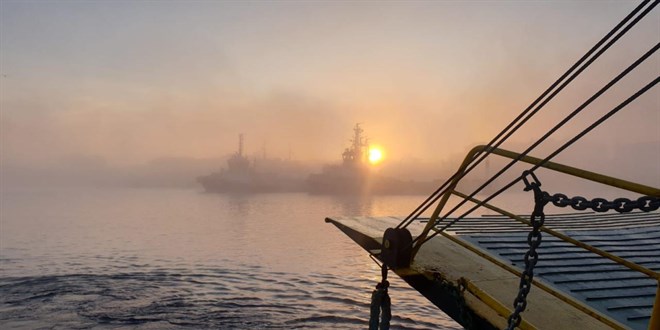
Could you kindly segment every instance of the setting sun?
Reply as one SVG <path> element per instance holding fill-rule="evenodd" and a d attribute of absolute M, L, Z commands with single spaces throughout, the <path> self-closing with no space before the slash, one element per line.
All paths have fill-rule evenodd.
<path fill-rule="evenodd" d="M 383 160 L 383 153 L 380 149 L 376 148 L 370 148 L 369 151 L 368 158 L 370 163 L 372 164 L 376 164 Z"/>

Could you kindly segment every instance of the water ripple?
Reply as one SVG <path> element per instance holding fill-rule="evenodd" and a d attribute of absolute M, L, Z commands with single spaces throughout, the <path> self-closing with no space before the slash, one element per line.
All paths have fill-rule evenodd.
<path fill-rule="evenodd" d="M 368 319 L 369 302 L 365 299 L 371 290 L 356 293 L 355 287 L 343 284 L 341 279 L 331 274 L 319 274 L 308 279 L 296 279 L 294 274 L 277 273 L 279 280 L 271 280 L 267 277 L 247 276 L 240 271 L 236 272 L 216 269 L 204 269 L 199 272 L 188 272 L 178 269 L 169 272 L 163 268 L 147 272 L 120 273 L 100 275 L 90 274 L 5 278 L 0 280 L 0 321 L 14 326 L 39 327 L 39 320 L 34 320 L 34 315 L 41 315 L 40 319 L 59 318 L 61 324 L 126 326 L 144 328 L 324 328 L 331 326 L 335 328 L 356 329 L 364 328 Z M 394 315 L 392 328 L 409 329 L 431 328 L 435 325 Z"/>

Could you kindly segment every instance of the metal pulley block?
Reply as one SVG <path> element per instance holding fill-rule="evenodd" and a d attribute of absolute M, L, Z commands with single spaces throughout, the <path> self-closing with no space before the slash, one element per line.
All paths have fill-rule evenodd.
<path fill-rule="evenodd" d="M 412 238 L 411 234 L 406 228 L 389 228 L 384 232 L 383 243 L 382 241 L 381 259 L 389 268 L 394 269 L 407 267 L 411 264 Z"/>

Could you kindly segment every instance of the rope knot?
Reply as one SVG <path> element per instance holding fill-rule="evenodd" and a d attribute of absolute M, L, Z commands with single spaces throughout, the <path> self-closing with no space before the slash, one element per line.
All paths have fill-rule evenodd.
<path fill-rule="evenodd" d="M 388 270 L 386 265 L 384 263 L 381 268 L 382 274 L 382 280 L 376 285 L 375 289 L 372 293 L 370 308 L 370 313 L 369 330 L 386 330 L 390 328 L 391 312 L 391 303 L 388 291 L 389 283 L 386 278 Z"/>

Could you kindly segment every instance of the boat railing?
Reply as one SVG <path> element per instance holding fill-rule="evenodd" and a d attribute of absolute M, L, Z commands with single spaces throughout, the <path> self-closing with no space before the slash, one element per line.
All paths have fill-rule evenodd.
<path fill-rule="evenodd" d="M 457 190 L 456 188 L 464 176 L 462 174 L 478 153 L 486 152 L 503 157 L 513 159 L 518 159 L 523 162 L 583 179 L 647 196 L 660 197 L 660 189 L 629 181 L 605 175 L 550 161 L 545 162 L 541 159 L 498 148 L 490 147 L 481 145 L 474 148 L 466 155 L 456 175 L 440 198 L 436 206 L 422 232 L 415 241 L 412 252 L 413 258 L 423 244 L 433 236 L 440 234 L 446 237 L 452 237 L 443 233 L 452 223 L 437 228 L 443 219 L 440 215 L 446 206 L 451 196 L 459 197 L 472 203 L 479 207 L 483 207 L 526 225 L 531 226 L 531 221 L 520 216 L 488 203 L 489 200 L 481 200 Z M 644 274 L 660 281 L 660 273 L 573 238 L 558 231 L 542 226 L 540 230 L 559 239 L 604 257 L 630 269 Z M 429 237 L 430 231 L 436 232 Z M 453 219 L 457 221 L 461 219 Z"/>
<path fill-rule="evenodd" d="M 500 149 L 502 145 L 598 59 L 602 55 L 655 8 L 660 2 L 644 0 L 636 7 L 541 94 L 486 145 L 473 148 L 467 155 L 457 171 L 423 202 L 394 228 L 384 233 L 382 254 L 387 261 L 396 252 L 405 251 L 401 265 L 411 265 L 423 245 L 438 234 L 450 239 L 517 275 L 521 278 L 518 297 L 524 301 L 531 281 L 537 287 L 544 287 L 542 281 L 533 280 L 533 269 L 539 259 L 536 250 L 541 241 L 540 232 L 546 233 L 570 245 L 584 249 L 624 267 L 656 281 L 658 286 L 650 324 L 652 329 L 660 329 L 660 274 L 655 267 L 646 267 L 635 258 L 622 258 L 625 254 L 593 244 L 578 235 L 568 236 L 569 232 L 545 225 L 543 207 L 549 202 L 557 206 L 570 206 L 577 210 L 584 210 L 586 205 L 598 212 L 614 209 L 619 212 L 629 212 L 632 208 L 647 212 L 657 210 L 660 206 L 660 189 L 557 163 L 551 161 L 558 155 L 652 89 L 660 82 L 660 75 L 654 78 L 600 116 L 591 115 L 590 124 L 568 139 L 543 159 L 532 157 L 530 153 L 578 116 L 619 83 L 632 72 L 640 70 L 640 65 L 649 59 L 660 49 L 660 43 L 655 43 L 627 66 L 604 83 L 600 88 L 547 130 L 521 153 Z M 532 227 L 528 237 L 529 249 L 525 255 L 525 270 L 521 271 L 481 251 L 445 230 L 451 227 L 460 227 L 463 222 L 453 226 L 479 208 L 486 208 L 518 222 Z M 540 189 L 540 183 L 535 174 L 539 168 L 620 189 L 627 194 L 633 193 L 643 195 L 634 202 L 621 197 L 611 202 L 601 198 L 595 198 L 590 201 L 578 196 L 569 199 L 563 194 L 550 195 Z M 496 207 L 489 202 L 498 196 L 519 183 L 525 183 L 525 190 L 534 190 L 535 209 L 529 219 Z M 511 159 L 509 163 L 469 194 L 458 191 L 457 186 L 468 174 L 487 158 L 495 156 Z M 476 196 L 506 172 L 511 173 L 512 167 L 520 162 L 533 165 L 481 201 Z M 405 230 L 412 222 L 428 220 L 421 215 L 432 210 L 431 215 L 420 234 L 413 240 Z M 516 310 L 509 318 L 510 329 L 519 319 L 519 314 L 525 307 L 516 302 Z M 459 216 L 453 214 L 466 204 L 470 209 Z M 455 205 L 447 203 L 452 196 L 462 199 Z M 390 238 L 404 237 L 399 245 L 391 243 Z M 634 220 L 635 214 L 628 213 L 625 221 Z M 394 268 L 400 265 L 396 262 L 389 262 L 395 266 L 385 265 Z M 552 292 L 552 288 L 545 286 L 545 291 Z"/>
<path fill-rule="evenodd" d="M 498 266 L 519 277 L 524 273 L 512 265 L 506 263 L 449 233 L 445 230 L 475 209 L 482 207 L 525 225 L 532 227 L 532 221 L 489 203 L 493 197 L 506 190 L 507 186 L 488 198 L 482 200 L 475 198 L 476 192 L 469 195 L 457 190 L 457 186 L 465 176 L 465 171 L 479 154 L 486 153 L 520 161 L 534 165 L 533 169 L 543 168 L 593 182 L 654 198 L 656 204 L 660 195 L 660 189 L 550 161 L 490 146 L 481 145 L 474 148 L 467 154 L 455 175 L 448 181 L 448 185 L 441 194 L 432 199 L 429 205 L 438 202 L 421 233 L 413 242 L 411 257 L 412 261 L 423 244 L 435 236 L 440 235 L 488 260 Z M 610 260 L 617 264 L 644 275 L 659 282 L 651 319 L 651 325 L 660 322 L 660 272 L 654 270 L 572 237 L 557 230 L 542 225 L 539 230 L 556 238 Z M 556 289 L 542 282 L 533 279 L 533 284 L 540 289 L 547 292 L 570 305 L 589 314 L 614 328 L 619 327 L 609 320 L 591 312 L 588 308 L 573 300 L 568 298 Z M 475 205 L 469 212 L 452 220 L 448 217 L 456 208 L 452 209 L 445 216 L 440 216 L 452 195 Z M 411 219 L 407 219 L 402 222 L 403 228 L 421 216 L 421 211 Z M 525 172 L 519 179 L 511 183 L 525 180 Z M 444 225 L 440 220 L 448 220 Z M 469 291 L 470 286 L 465 286 Z M 431 231 L 435 232 L 429 235 Z"/>

